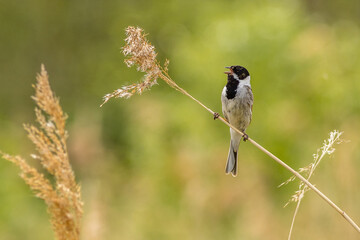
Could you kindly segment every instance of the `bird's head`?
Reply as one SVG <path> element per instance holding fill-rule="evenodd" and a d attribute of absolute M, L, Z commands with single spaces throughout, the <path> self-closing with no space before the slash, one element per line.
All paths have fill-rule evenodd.
<path fill-rule="evenodd" d="M 237 80 L 242 80 L 246 79 L 249 75 L 249 73 L 246 68 L 245 68 L 241 66 L 232 66 L 228 67 L 224 67 L 230 70 L 228 71 L 226 71 L 225 74 L 230 75 L 231 75 Z"/>

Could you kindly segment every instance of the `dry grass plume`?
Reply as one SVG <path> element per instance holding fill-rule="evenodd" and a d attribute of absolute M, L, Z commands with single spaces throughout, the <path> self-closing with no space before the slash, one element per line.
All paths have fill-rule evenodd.
<path fill-rule="evenodd" d="M 54 182 L 47 178 L 34 167 L 30 166 L 26 160 L 20 156 L 13 156 L 5 153 L 1 153 L 4 158 L 16 164 L 20 169 L 20 175 L 33 191 L 36 196 L 44 200 L 47 205 L 49 214 L 51 215 L 51 223 L 57 240 L 78 240 L 80 233 L 80 222 L 83 210 L 82 209 L 83 204 L 81 200 L 80 186 L 76 183 L 74 173 L 69 161 L 66 143 L 67 133 L 65 129 L 65 125 L 67 117 L 60 106 L 58 98 L 54 96 L 49 84 L 48 75 L 43 64 L 41 67 L 41 73 L 37 75 L 37 82 L 34 86 L 36 95 L 32 97 L 38 106 L 35 109 L 36 121 L 39 125 L 39 127 L 25 123 L 24 127 L 27 132 L 30 139 L 34 144 L 36 149 L 37 154 L 31 154 L 32 158 L 39 160 L 43 168 L 53 177 Z"/>

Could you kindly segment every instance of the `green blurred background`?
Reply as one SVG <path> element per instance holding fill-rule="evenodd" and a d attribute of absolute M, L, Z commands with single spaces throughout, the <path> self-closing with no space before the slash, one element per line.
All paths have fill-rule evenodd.
<path fill-rule="evenodd" d="M 34 103 L 30 98 L 34 91 L 31 87 L 42 62 L 50 74 L 50 82 L 69 118 L 68 123 L 70 157 L 78 180 L 82 186 L 85 212 L 83 221 L 82 240 L 110 239 L 286 239 L 295 205 L 282 208 L 297 187 L 298 181 L 280 189 L 278 185 L 291 175 L 250 143 L 241 143 L 239 153 L 239 174 L 237 178 L 224 175 L 224 169 L 229 145 L 229 130 L 198 105 L 160 81 L 151 90 L 127 100 L 113 99 L 101 108 L 102 96 L 124 85 L 140 81 L 142 74 L 126 67 L 119 49 L 123 46 L 124 30 L 129 24 L 145 28 L 158 53 L 159 60 L 170 59 L 170 74 L 176 82 L 214 111 L 221 112 L 220 93 L 225 84 L 224 65 L 244 65 L 251 74 L 255 101 L 252 124 L 246 133 L 294 168 L 303 167 L 312 161 L 312 156 L 334 128 L 344 132 L 343 138 L 351 141 L 338 146 L 333 158 L 326 158 L 311 181 L 353 217 L 356 222 L 360 223 L 359 160 L 360 103 L 360 67 L 360 2 L 356 0 L 340 1 L 302 1 L 298 0 L 268 1 L 263 0 L 245 1 L 148 1 L 144 0 L 124 1 L 61 1 L 57 0 L 13 1 L 0 0 L 0 149 L 5 152 L 27 156 L 34 150 L 22 127 L 22 123 L 34 123 Z M 43 201 L 34 197 L 31 192 L 18 175 L 19 170 L 12 164 L 2 159 L 0 166 L 0 239 L 52 239 L 53 235 Z M 343 218 L 312 192 L 308 192 L 302 204 L 295 225 L 293 239 L 356 239 L 360 237 Z"/>

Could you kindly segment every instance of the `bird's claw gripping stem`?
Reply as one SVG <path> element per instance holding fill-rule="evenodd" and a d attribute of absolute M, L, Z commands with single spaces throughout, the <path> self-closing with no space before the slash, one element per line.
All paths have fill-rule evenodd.
<path fill-rule="evenodd" d="M 245 132 L 243 136 L 243 140 L 245 143 L 248 139 L 249 138 L 247 134 Z"/>
<path fill-rule="evenodd" d="M 214 112 L 213 116 L 214 120 L 215 120 L 220 117 L 220 114 L 215 112 Z"/>

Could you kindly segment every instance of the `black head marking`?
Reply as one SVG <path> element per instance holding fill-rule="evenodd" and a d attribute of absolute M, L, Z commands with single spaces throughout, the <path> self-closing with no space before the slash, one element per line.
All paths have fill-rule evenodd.
<path fill-rule="evenodd" d="M 246 68 L 245 68 L 241 66 L 231 66 L 230 68 L 233 72 L 235 74 L 239 77 L 240 80 L 242 80 L 249 76 L 249 73 Z"/>

